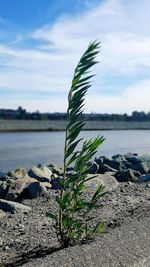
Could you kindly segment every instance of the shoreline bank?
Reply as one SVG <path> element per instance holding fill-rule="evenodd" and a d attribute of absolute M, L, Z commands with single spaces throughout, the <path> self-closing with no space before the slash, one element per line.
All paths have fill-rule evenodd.
<path fill-rule="evenodd" d="M 0 132 L 34 132 L 55 131 L 64 131 L 66 127 L 66 121 L 64 120 L 14 120 L 10 120 L 0 119 Z M 142 121 L 144 122 L 138 121 L 98 121 L 94 120 L 92 121 L 86 121 L 83 130 L 93 131 L 104 130 L 150 130 L 150 121 Z"/>

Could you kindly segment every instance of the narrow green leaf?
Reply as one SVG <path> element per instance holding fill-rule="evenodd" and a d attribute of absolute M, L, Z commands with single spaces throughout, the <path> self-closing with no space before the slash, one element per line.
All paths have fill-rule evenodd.
<path fill-rule="evenodd" d="M 92 176 L 90 177 L 85 179 L 85 183 L 86 182 L 93 179 L 97 177 L 97 175 Z"/>
<path fill-rule="evenodd" d="M 99 184 L 96 191 L 93 196 L 91 202 L 94 202 L 97 198 L 98 197 L 99 199 L 100 195 L 102 195 L 104 192 L 105 186 L 101 184 Z"/>
<path fill-rule="evenodd" d="M 70 196 L 69 192 L 65 192 L 63 195 L 62 200 L 62 204 L 65 205 L 70 201 Z"/>
<path fill-rule="evenodd" d="M 48 211 L 47 216 L 55 220 L 57 220 L 57 218 L 56 214 L 52 213 L 53 212 L 49 212 Z"/>
<path fill-rule="evenodd" d="M 81 130 L 85 124 L 84 122 L 81 122 L 80 125 L 70 132 L 68 136 L 67 135 L 67 140 L 71 139 L 72 141 L 75 140 L 75 139 L 79 134 Z"/>
<path fill-rule="evenodd" d="M 72 153 L 76 147 L 77 145 L 82 139 L 80 139 L 76 141 L 75 142 L 70 144 L 67 148 L 66 154 L 66 158 L 68 158 Z"/>
<path fill-rule="evenodd" d="M 77 79 L 73 79 L 72 85 L 72 87 L 77 85 L 76 84 L 78 81 L 80 85 L 81 84 L 85 82 L 88 82 L 89 84 L 89 80 L 96 75 L 90 75 L 84 78 L 80 78 L 80 77 Z"/>
<path fill-rule="evenodd" d="M 78 151 L 74 152 L 72 157 L 70 159 L 67 164 L 67 167 L 71 165 L 76 159 L 78 156 Z"/>
<path fill-rule="evenodd" d="M 86 81 L 88 82 L 81 82 L 83 83 L 80 82 L 72 87 L 71 92 L 72 90 L 72 94 L 73 93 L 77 91 L 84 89 L 82 88 L 87 88 L 87 89 L 91 86 L 90 81 Z"/>
<path fill-rule="evenodd" d="M 88 86 L 86 86 L 82 87 L 73 94 L 71 101 L 74 102 L 76 99 L 76 101 L 83 98 L 87 91 L 90 86 L 89 84 Z"/>

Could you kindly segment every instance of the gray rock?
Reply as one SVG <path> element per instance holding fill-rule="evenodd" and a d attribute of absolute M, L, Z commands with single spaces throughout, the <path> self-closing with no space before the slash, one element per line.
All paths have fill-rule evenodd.
<path fill-rule="evenodd" d="M 138 157 L 142 160 L 140 161 L 150 161 L 150 154 L 144 154 Z"/>
<path fill-rule="evenodd" d="M 4 217 L 6 214 L 3 210 L 0 210 L 0 219 Z"/>
<path fill-rule="evenodd" d="M 97 157 L 96 156 L 95 161 L 98 165 L 101 164 L 108 164 L 105 162 L 110 161 L 111 161 L 111 158 L 109 157 L 103 156 L 99 156 L 101 157 Z"/>
<path fill-rule="evenodd" d="M 0 199 L 0 210 L 6 211 L 7 213 L 7 211 L 12 212 L 16 212 L 14 211 L 21 212 L 27 212 L 31 211 L 31 207 L 24 205 L 23 205 L 19 203 L 5 200 Z"/>
<path fill-rule="evenodd" d="M 13 171 L 9 171 L 8 173 L 8 177 L 10 177 L 14 179 L 18 179 L 23 178 L 27 176 L 27 172 L 26 169 L 22 168 L 18 168 L 20 169 L 17 169 Z"/>
<path fill-rule="evenodd" d="M 35 198 L 39 196 L 40 196 L 41 193 L 47 193 L 46 186 L 45 188 L 44 183 L 41 183 L 35 179 L 30 177 L 26 177 L 18 179 L 16 181 L 11 184 L 10 185 L 9 189 L 7 193 L 6 198 L 7 200 L 16 201 L 26 198 Z"/>
<path fill-rule="evenodd" d="M 117 170 L 112 168 L 109 166 L 105 164 L 103 164 L 102 173 L 108 172 L 112 172 L 116 173 L 117 171 Z"/>
<path fill-rule="evenodd" d="M 133 153 L 129 152 L 125 154 L 124 155 L 125 159 L 127 157 L 135 156 L 139 156 L 138 155 L 137 153 Z"/>
<path fill-rule="evenodd" d="M 105 191 L 110 192 L 118 187 L 119 184 L 117 180 L 111 175 L 104 173 L 106 174 L 99 174 L 95 175 L 96 177 L 86 182 L 88 187 L 86 190 L 89 192 L 95 192 L 96 189 L 99 184 L 103 184 L 105 187 Z M 88 174 L 88 178 L 92 177 L 94 175 Z"/>
<path fill-rule="evenodd" d="M 113 169 L 120 171 L 125 170 L 126 168 L 127 162 L 123 156 L 119 155 L 115 155 L 113 160 L 113 157 L 112 159 L 104 156 L 98 157 L 100 158 L 95 158 L 96 163 L 99 165 L 99 173 L 104 173 L 104 167 L 105 169 L 104 164 L 106 167 L 106 165 Z"/>
<path fill-rule="evenodd" d="M 130 169 L 128 169 L 117 173 L 116 177 L 119 182 L 130 182 L 128 181 L 132 182 L 136 182 L 140 180 L 139 179 L 141 176 L 140 172 Z"/>
<path fill-rule="evenodd" d="M 149 172 L 149 170 L 147 166 L 146 167 L 146 163 L 143 162 L 139 162 L 135 164 L 132 168 L 137 171 L 138 171 L 142 174 L 145 174 Z"/>
<path fill-rule="evenodd" d="M 103 172 L 102 171 L 103 166 L 104 162 L 104 157 L 95 157 L 94 161 L 99 165 L 99 173 Z"/>
<path fill-rule="evenodd" d="M 58 176 L 56 176 L 52 178 L 51 181 L 51 187 L 52 185 L 51 189 L 54 190 L 60 190 L 61 188 L 61 186 L 59 182 L 60 182 L 60 179 L 63 179 Z"/>
<path fill-rule="evenodd" d="M 50 182 L 51 180 L 52 171 L 49 168 L 45 166 L 36 167 L 37 166 L 33 167 L 33 168 L 29 170 L 28 175 L 33 178 L 34 178 L 39 181 L 42 182 Z"/>
<path fill-rule="evenodd" d="M 20 196 L 21 200 L 23 198 L 35 198 L 39 197 L 42 193 L 46 193 L 47 191 L 45 186 L 41 185 L 41 182 L 40 184 L 37 180 L 36 182 L 28 184 L 28 186 L 26 186 L 26 187 L 22 192 Z"/>
<path fill-rule="evenodd" d="M 116 161 L 122 163 L 120 162 L 126 161 L 126 160 L 124 156 L 120 154 L 115 154 L 117 155 L 112 156 L 112 159 Z"/>
<path fill-rule="evenodd" d="M 6 181 L 1 182 L 0 180 L 0 198 L 5 198 L 6 195 L 8 190 L 9 186 Z"/>
<path fill-rule="evenodd" d="M 63 175 L 63 171 L 62 168 L 60 168 L 52 164 L 51 164 L 49 165 L 48 166 L 48 167 L 51 171 L 53 174 L 58 174 L 56 175 L 62 176 Z"/>
<path fill-rule="evenodd" d="M 0 172 L 0 181 L 4 181 L 6 179 L 7 173 L 3 172 Z"/>
<path fill-rule="evenodd" d="M 150 155 L 146 154 L 145 154 L 141 156 L 140 157 L 141 161 L 145 163 L 148 169 L 150 170 Z"/>
<path fill-rule="evenodd" d="M 90 161 L 89 163 L 88 161 L 89 173 L 94 174 L 98 173 L 99 169 L 99 165 L 94 161 Z"/>
<path fill-rule="evenodd" d="M 147 175 L 142 175 L 142 176 L 139 181 L 141 183 L 146 182 L 150 182 L 150 174 L 145 174 Z"/>
<path fill-rule="evenodd" d="M 111 166 L 110 167 L 114 169 L 119 170 L 120 164 L 120 162 L 118 162 L 112 159 L 108 160 L 110 159 L 105 159 L 104 164 Z"/>
<path fill-rule="evenodd" d="M 139 156 L 134 154 L 129 153 L 129 154 L 124 155 L 124 156 L 128 162 L 129 162 L 133 164 L 135 164 L 141 162 L 141 160 Z"/>
<path fill-rule="evenodd" d="M 127 161 L 123 161 L 123 165 L 124 165 L 126 169 L 132 168 L 132 163 L 131 163 Z"/>
<path fill-rule="evenodd" d="M 119 172 L 123 171 L 127 169 L 126 165 L 127 167 L 127 165 L 122 162 L 121 162 L 119 167 L 118 170 Z"/>

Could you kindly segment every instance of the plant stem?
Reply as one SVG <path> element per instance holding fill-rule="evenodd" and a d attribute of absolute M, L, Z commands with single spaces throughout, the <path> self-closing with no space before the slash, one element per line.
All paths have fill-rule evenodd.
<path fill-rule="evenodd" d="M 64 187 L 64 183 L 66 179 L 66 158 L 67 142 L 67 128 L 66 126 L 65 135 L 65 139 L 64 154 L 64 163 L 63 170 L 64 168 L 63 175 L 63 187 L 61 189 L 60 196 L 61 200 L 63 197 Z M 59 232 L 62 240 L 62 234 L 63 236 L 62 229 L 62 209 L 60 206 L 59 213 L 59 218 L 58 222 L 59 226 Z M 68 115 L 68 110 L 67 112 L 67 117 Z"/>

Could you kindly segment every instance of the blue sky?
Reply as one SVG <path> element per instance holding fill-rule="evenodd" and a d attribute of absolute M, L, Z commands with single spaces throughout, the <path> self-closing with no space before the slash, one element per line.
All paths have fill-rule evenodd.
<path fill-rule="evenodd" d="M 16 108 L 20 105 L 31 111 L 39 110 L 42 112 L 46 111 L 53 112 L 57 111 L 62 112 L 66 111 L 67 105 L 67 96 L 74 69 L 80 57 L 88 45 L 90 41 L 97 39 L 101 41 L 101 50 L 98 56 L 99 64 L 92 69 L 97 74 L 90 89 L 86 98 L 86 112 L 93 112 L 130 113 L 134 110 L 139 110 L 150 111 L 149 107 L 150 91 L 150 31 L 149 27 L 150 23 L 150 0 L 53 0 L 0 0 L 0 108 Z"/>

